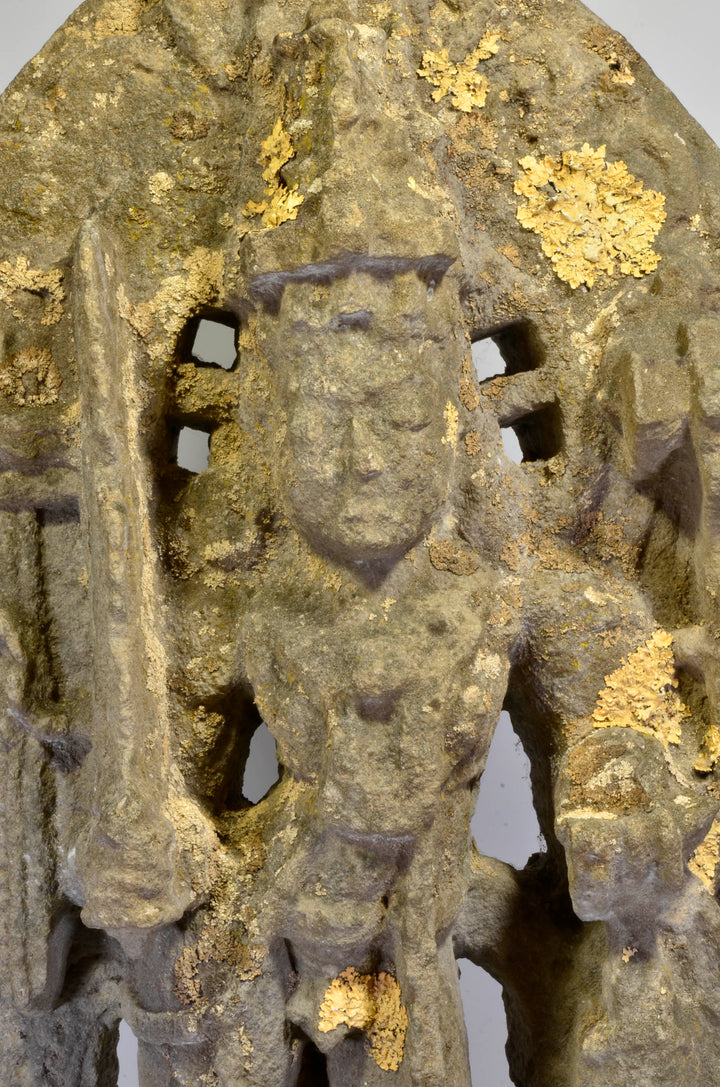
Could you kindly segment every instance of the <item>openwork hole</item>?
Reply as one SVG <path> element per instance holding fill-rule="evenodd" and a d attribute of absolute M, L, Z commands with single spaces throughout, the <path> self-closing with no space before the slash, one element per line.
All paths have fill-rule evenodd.
<path fill-rule="evenodd" d="M 533 324 L 529 322 L 516 322 L 480 331 L 473 336 L 473 356 L 479 381 L 489 380 L 500 375 L 513 375 L 533 371 L 543 364 L 545 354 L 544 347 Z"/>
<path fill-rule="evenodd" d="M 495 340 L 489 337 L 475 341 L 472 345 L 472 357 L 476 375 L 479 382 L 483 382 L 506 373 L 506 363 Z"/>
<path fill-rule="evenodd" d="M 211 319 L 200 319 L 192 342 L 191 353 L 193 359 L 201 363 L 217 366 L 227 370 L 233 369 L 237 361 L 236 330 L 235 325 Z"/>
<path fill-rule="evenodd" d="M 543 848 L 544 844 L 533 802 L 530 781 L 530 763 L 514 731 L 508 713 L 503 712 L 497 725 L 482 778 L 471 829 L 480 853 L 509 863 L 518 868 L 523 868 L 529 856 Z"/>
<path fill-rule="evenodd" d="M 512 1087 L 505 1049 L 507 1038 L 507 1023 L 502 998 L 502 986 L 485 971 L 467 959 L 458 959 L 460 978 L 460 987 L 467 1033 L 473 1087 L 490 1084 L 494 1087 Z"/>
<path fill-rule="evenodd" d="M 515 431 L 512 427 L 503 427 L 501 430 L 501 437 L 505 453 L 511 461 L 518 464 L 522 462 L 523 458 L 523 453 Z"/>
<path fill-rule="evenodd" d="M 561 451 L 563 444 L 563 438 L 560 411 L 557 404 L 550 404 L 526 414 L 506 425 L 503 430 L 510 428 L 514 431 L 524 462 L 532 462 L 550 459 Z"/>
<path fill-rule="evenodd" d="M 122 1019 L 120 1026 L 117 1053 L 119 1068 L 118 1087 L 138 1087 L 138 1042 L 127 1023 Z"/>
<path fill-rule="evenodd" d="M 242 791 L 244 798 L 252 804 L 256 804 L 265 797 L 272 787 L 279 779 L 280 774 L 276 751 L 275 741 L 265 723 L 261 723 L 254 733 L 250 742 L 249 751 L 244 773 Z"/>
<path fill-rule="evenodd" d="M 179 430 L 177 445 L 177 463 L 179 467 L 198 475 L 208 467 L 210 451 L 210 434 L 205 431 L 185 426 Z"/>
<path fill-rule="evenodd" d="M 300 1069 L 296 1083 L 298 1087 L 330 1087 L 328 1075 L 326 1058 L 310 1039 L 303 1036 L 303 1048 Z"/>

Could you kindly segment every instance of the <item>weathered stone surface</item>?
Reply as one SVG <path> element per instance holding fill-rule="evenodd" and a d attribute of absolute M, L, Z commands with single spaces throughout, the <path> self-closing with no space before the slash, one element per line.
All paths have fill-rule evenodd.
<path fill-rule="evenodd" d="M 468 1085 L 469 1071 L 455 956 L 469 956 L 504 984 L 511 1074 L 521 1087 L 707 1084 L 720 1066 L 716 875 L 720 844 L 718 761 L 718 318 L 719 152 L 628 45 L 578 2 L 422 3 L 88 0 L 8 89 L 0 102 L 0 194 L 0 476 L 3 816 L 0 829 L 1 1087 L 109 1087 L 118 1079 L 114 1047 L 121 1016 L 139 1037 L 142 1086 Z M 477 854 L 468 828 L 494 727 L 506 705 L 531 760 L 535 803 L 547 847 L 520 872 Z M 250 741 L 262 718 L 277 742 L 281 780 L 254 806 L 241 793 Z M 193 356 L 199 320 L 213 319 L 235 330 L 237 359 L 229 370 Z M 176 463 L 182 428 L 210 434 L 209 467 L 194 475 Z M 502 349 L 506 375 L 477 383 L 470 342 L 489 337 Z M 526 459 L 516 466 L 504 454 L 500 428 L 514 427 Z"/>

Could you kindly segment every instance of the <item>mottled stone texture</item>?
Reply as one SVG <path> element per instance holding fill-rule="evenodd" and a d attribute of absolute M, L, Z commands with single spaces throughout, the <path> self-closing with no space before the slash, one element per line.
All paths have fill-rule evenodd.
<path fill-rule="evenodd" d="M 380 1 L 88 0 L 4 94 L 0 107 L 0 531 L 4 568 L 0 592 L 2 823 L 0 829 L 1 1087 L 112 1087 L 119 1018 L 138 1035 L 142 1087 L 468 1087 L 469 1071 L 455 956 L 469 956 L 504 985 L 511 1073 L 519 1087 L 698 1087 L 720 1082 L 720 916 L 715 896 L 720 826 L 717 632 L 720 624 L 719 152 L 628 45 L 575 0 Z M 531 761 L 535 805 L 548 848 L 520 871 L 477 854 L 468 827 L 494 726 L 505 705 Z M 263 718 L 277 741 L 281 780 L 254 806 L 241 793 L 251 737 Z M 192 356 L 198 322 L 208 317 L 235 329 L 238 359 L 229 371 Z M 210 433 L 210 465 L 195 476 L 176 463 L 182 427 Z M 479 384 L 470 363 L 470 342 L 489 336 L 500 346 L 507 373 Z M 514 427 L 526 459 L 516 466 L 504 455 L 500 428 Z"/>

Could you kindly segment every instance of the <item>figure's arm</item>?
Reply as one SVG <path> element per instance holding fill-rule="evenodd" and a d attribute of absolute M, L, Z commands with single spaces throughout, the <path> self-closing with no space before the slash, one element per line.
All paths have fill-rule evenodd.
<path fill-rule="evenodd" d="M 586 578 L 578 578 L 579 592 L 565 604 L 565 613 L 535 627 L 534 654 L 528 665 L 538 692 L 539 718 L 544 720 L 553 755 L 547 760 L 546 787 L 552 834 L 563 845 L 574 909 L 583 920 L 606 920 L 627 943 L 640 943 L 684 887 L 687 857 L 708 828 L 717 806 L 694 771 L 702 729 L 678 691 L 676 645 L 672 633 L 659 629 L 640 597 L 616 581 L 601 588 L 590 570 Z"/>

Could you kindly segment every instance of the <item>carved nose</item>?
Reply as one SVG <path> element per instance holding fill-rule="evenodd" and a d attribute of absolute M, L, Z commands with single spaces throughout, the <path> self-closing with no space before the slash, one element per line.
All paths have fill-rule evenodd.
<path fill-rule="evenodd" d="M 384 466 L 380 454 L 375 445 L 376 440 L 371 432 L 358 419 L 354 419 L 352 425 L 351 444 L 352 468 L 362 483 L 370 483 L 381 475 Z"/>

